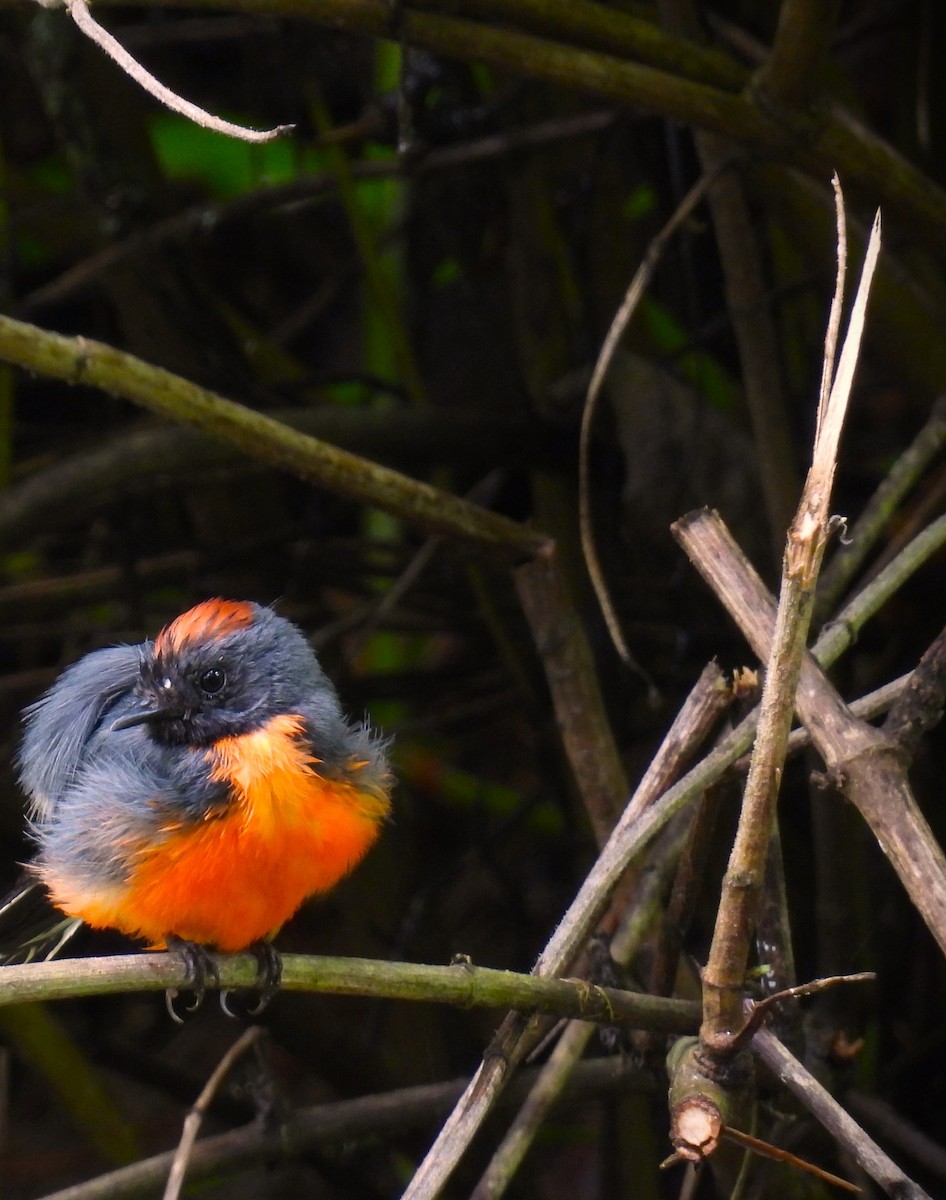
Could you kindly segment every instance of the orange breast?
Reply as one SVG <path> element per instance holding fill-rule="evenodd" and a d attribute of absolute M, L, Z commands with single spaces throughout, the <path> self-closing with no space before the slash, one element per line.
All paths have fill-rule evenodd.
<path fill-rule="evenodd" d="M 359 790 L 355 784 L 320 777 L 317 763 L 299 739 L 302 718 L 284 716 L 273 719 L 260 731 L 221 742 L 204 752 L 214 778 L 227 784 L 233 798 L 227 808 L 200 821 L 176 824 L 155 820 L 162 833 L 153 845 L 139 849 L 122 895 L 85 898 L 82 911 L 71 910 L 94 925 L 113 926 L 158 944 L 169 934 L 230 952 L 240 950 L 278 929 L 307 897 L 330 888 L 359 861 L 376 837 L 389 805 L 387 795 Z M 357 764 L 352 764 L 352 778 L 357 780 Z"/>

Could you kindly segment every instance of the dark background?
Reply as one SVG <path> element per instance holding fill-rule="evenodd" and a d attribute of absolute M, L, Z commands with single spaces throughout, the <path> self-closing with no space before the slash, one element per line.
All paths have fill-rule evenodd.
<path fill-rule="evenodd" d="M 692 129 L 634 98 L 552 84 L 526 60 L 515 76 L 471 52 L 463 61 L 322 25 L 318 3 L 304 17 L 212 6 L 98 7 L 99 18 L 156 76 L 192 101 L 256 127 L 295 122 L 291 136 L 264 147 L 229 141 L 162 110 L 55 10 L 0 2 L 0 309 L 48 329 L 100 339 L 341 444 L 547 531 L 558 540 L 629 775 L 635 781 L 705 661 L 754 666 L 754 660 L 674 546 L 666 526 L 693 505 L 717 504 L 767 580 L 774 583 L 783 531 L 767 521 L 764 488 L 781 469 L 800 482 L 808 460 L 834 266 L 829 160 L 807 162 L 791 133 L 781 150 L 731 141 L 773 330 L 787 456 L 753 430 L 725 279 L 726 254 L 704 202 L 671 241 L 625 339 L 593 431 L 590 492 L 598 550 L 626 638 L 661 699 L 618 662 L 589 585 L 577 537 L 577 442 L 585 385 L 609 324 L 648 245 L 701 172 Z M 365 864 L 332 895 L 308 906 L 279 938 L 283 950 L 445 963 L 461 952 L 478 964 L 528 970 L 588 869 L 595 847 L 555 731 L 546 684 L 505 566 L 444 540 L 393 605 L 386 598 L 426 544 L 426 534 L 151 418 L 124 401 L 0 366 L 0 843 L 6 880 L 29 853 L 12 767 L 21 710 L 70 662 L 98 645 L 143 639 L 196 600 L 216 594 L 273 603 L 309 633 L 346 706 L 395 735 L 396 817 Z M 878 970 L 878 985 L 845 996 L 823 1020 L 865 1048 L 837 1071 L 840 1085 L 878 1095 L 933 1139 L 946 1139 L 943 961 L 866 830 L 842 809 L 830 848 L 818 807 L 842 802 L 808 787 L 813 760 L 791 766 L 782 797 L 783 836 L 799 978 L 839 969 Z M 182 1116 L 237 1031 L 212 1002 L 177 1029 L 158 995 L 63 1003 L 47 1012 L 102 1090 L 69 1090 L 79 1068 L 61 1056 L 41 1070 L 15 1013 L 2 1019 L 8 1045 L 0 1194 L 25 1200 L 177 1143 Z M 885 209 L 886 300 L 873 305 L 838 477 L 835 510 L 853 518 L 923 423 L 946 380 L 944 252 L 935 234 L 894 204 Z M 476 1066 L 498 1016 L 443 1007 L 282 995 L 266 1014 L 280 1101 L 293 1107 L 455 1077 Z M 838 102 L 920 168 L 930 189 L 946 178 L 942 16 L 935 2 L 825 5 L 835 23 L 807 113 Z M 509 1194 L 544 1200 L 677 1195 L 680 1175 L 655 1170 L 668 1151 L 658 1063 L 657 1100 L 589 1100 L 549 1127 Z M 396 1197 L 437 1128 L 435 1119 L 409 1136 L 363 1138 L 216 1183 L 214 1197 Z M 942 625 L 943 559 L 931 561 L 868 628 L 834 677 L 852 698 L 910 668 Z M 776 31 L 778 4 L 695 4 L 699 36 L 747 70 L 764 62 Z M 877 559 L 943 512 L 946 466 L 936 462 L 901 508 Z M 704 961 L 734 813 L 727 800 L 688 955 Z M 942 829 L 943 744 L 935 732 L 916 759 L 915 788 L 933 829 Z M 888 193 L 891 177 L 865 169 L 847 191 L 854 232 Z M 829 854 L 845 880 L 846 911 L 826 910 L 812 863 Z M 210 1131 L 250 1117 L 259 1083 L 219 1106 Z M 824 922 L 840 926 L 845 962 L 824 961 Z M 84 935 L 74 953 L 127 950 L 118 937 Z M 934 1193 L 945 1185 L 898 1149 L 893 1152 Z M 648 5 L 587 6 L 655 21 Z M 442 5 L 494 26 L 488 5 Z M 806 1150 L 839 1170 L 844 1165 L 815 1140 Z"/>

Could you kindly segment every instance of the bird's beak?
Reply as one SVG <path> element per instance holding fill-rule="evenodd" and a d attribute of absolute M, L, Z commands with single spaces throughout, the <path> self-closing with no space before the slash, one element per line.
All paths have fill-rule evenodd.
<path fill-rule="evenodd" d="M 152 723 L 183 716 L 184 709 L 179 705 L 168 705 L 163 707 L 144 709 L 138 712 L 133 712 L 115 721 L 110 728 L 111 733 L 140 725 Z"/>

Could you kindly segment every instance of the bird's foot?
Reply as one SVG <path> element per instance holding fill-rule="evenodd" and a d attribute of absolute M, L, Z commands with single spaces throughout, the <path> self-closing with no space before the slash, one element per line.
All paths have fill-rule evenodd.
<path fill-rule="evenodd" d="M 253 988 L 247 990 L 245 994 L 249 1003 L 235 1011 L 230 1007 L 230 1000 L 234 993 L 234 989 L 227 989 L 221 992 L 220 999 L 221 1007 L 225 1014 L 235 1019 L 243 1017 L 255 1018 L 261 1015 L 279 988 L 282 972 L 282 959 L 278 950 L 269 941 L 257 941 L 247 949 L 257 959 L 257 979 Z"/>
<path fill-rule="evenodd" d="M 213 956 L 205 946 L 172 936 L 166 939 L 168 951 L 175 951 L 180 954 L 184 962 L 186 973 L 186 986 L 185 991 L 191 993 L 193 998 L 190 1003 L 183 1005 L 183 1013 L 193 1013 L 200 1007 L 208 986 L 216 988 L 219 984 L 219 975 L 217 965 Z M 167 1011 L 175 1023 L 183 1024 L 184 1018 L 176 1007 L 176 1001 L 181 997 L 181 990 L 177 988 L 168 988 L 165 994 Z"/>

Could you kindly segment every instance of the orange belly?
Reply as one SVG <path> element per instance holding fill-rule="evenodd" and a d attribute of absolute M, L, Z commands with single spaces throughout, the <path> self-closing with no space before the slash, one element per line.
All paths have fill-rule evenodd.
<path fill-rule="evenodd" d="M 54 897 L 61 908 L 97 927 L 113 927 L 160 945 L 170 935 L 233 953 L 276 931 L 309 896 L 329 889 L 359 861 L 375 839 L 389 806 L 386 794 L 360 791 L 355 784 L 322 779 L 310 754 L 298 738 L 300 718 L 276 717 L 261 731 L 224 741 L 205 753 L 215 779 L 227 784 L 232 798 L 226 809 L 202 820 L 176 823 L 156 814 L 155 843 L 138 847 L 130 857 L 127 883 L 106 893 L 62 895 L 51 880 Z M 352 764 L 352 778 L 357 778 L 358 764 Z"/>

